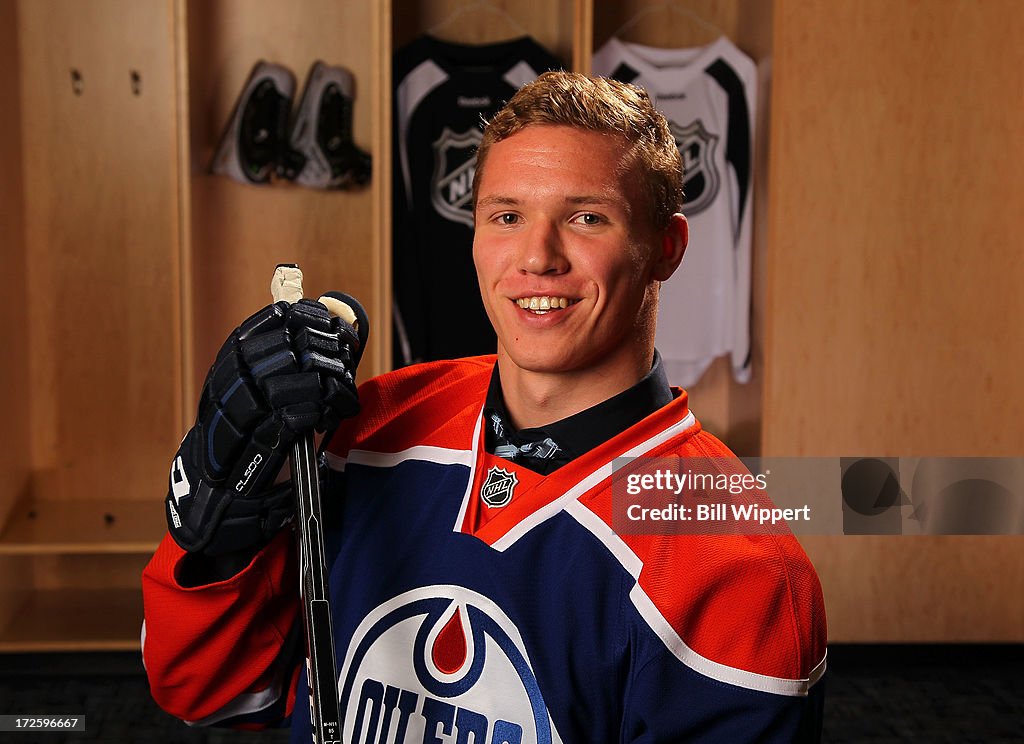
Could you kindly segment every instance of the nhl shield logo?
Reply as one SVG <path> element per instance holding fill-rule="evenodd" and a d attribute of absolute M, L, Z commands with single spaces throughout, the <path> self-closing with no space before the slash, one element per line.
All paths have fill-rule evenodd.
<path fill-rule="evenodd" d="M 472 185 L 476 163 L 476 149 L 483 136 L 479 130 L 472 129 L 460 134 L 454 133 L 446 127 L 437 141 L 433 142 L 434 154 L 434 170 L 431 193 L 432 203 L 437 212 L 449 220 L 464 224 L 470 228 L 474 226 L 472 207 Z"/>
<path fill-rule="evenodd" d="M 683 212 L 686 216 L 691 217 L 707 209 L 717 196 L 721 181 L 715 161 L 715 153 L 719 137 L 708 132 L 699 118 L 684 128 L 673 122 L 669 123 L 682 159 L 684 201 Z"/>
<path fill-rule="evenodd" d="M 515 487 L 518 483 L 517 477 L 514 473 L 498 467 L 491 467 L 488 472 L 486 480 L 481 488 L 480 495 L 485 504 L 491 507 L 503 507 L 511 501 Z"/>

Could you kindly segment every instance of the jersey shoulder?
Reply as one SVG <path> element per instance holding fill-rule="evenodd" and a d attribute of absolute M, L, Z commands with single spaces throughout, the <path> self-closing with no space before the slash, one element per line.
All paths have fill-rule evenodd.
<path fill-rule="evenodd" d="M 762 535 L 714 535 L 658 536 L 639 549 L 645 562 L 638 584 L 684 645 L 704 659 L 724 667 L 785 680 L 814 680 L 826 653 L 827 634 L 823 596 L 817 573 L 793 535 Z"/>
<path fill-rule="evenodd" d="M 332 454 L 344 457 L 351 450 L 356 449 L 377 452 L 396 452 L 415 446 L 426 446 L 469 450 L 472 445 L 472 436 L 486 393 L 495 361 L 494 354 L 453 360 L 434 361 L 402 368 L 373 378 L 359 387 L 360 413 L 355 417 L 342 423 L 329 448 Z"/>
<path fill-rule="evenodd" d="M 668 534 L 619 534 L 620 550 L 611 552 L 629 557 L 636 580 L 634 603 L 643 622 L 664 639 L 685 664 L 697 658 L 699 668 L 732 670 L 784 680 L 812 680 L 821 675 L 826 649 L 826 627 L 822 589 L 812 564 L 793 534 L 776 532 L 757 534 L 709 534 L 687 529 Z M 689 459 L 695 469 L 721 467 L 730 470 L 743 465 L 729 449 L 709 432 L 697 427 L 651 456 Z M 601 495 L 582 503 L 613 528 L 611 502 L 600 503 Z"/>

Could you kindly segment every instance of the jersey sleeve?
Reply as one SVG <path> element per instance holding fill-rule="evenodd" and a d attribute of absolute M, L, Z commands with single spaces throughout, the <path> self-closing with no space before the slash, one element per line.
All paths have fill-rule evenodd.
<path fill-rule="evenodd" d="M 142 580 L 145 619 L 143 627 L 143 659 L 153 698 L 163 710 L 191 724 L 257 728 L 279 725 L 291 714 L 302 656 L 302 634 L 295 546 L 291 530 L 283 530 L 238 574 L 226 580 L 199 587 L 183 587 L 179 582 L 179 572 L 186 553 L 167 535 L 144 570 Z"/>
<path fill-rule="evenodd" d="M 580 503 L 598 518 L 588 523 L 593 534 L 602 540 L 625 570 L 621 621 L 630 659 L 628 678 L 625 686 L 621 741 L 626 742 L 728 742 L 732 744 L 820 742 L 826 661 L 827 629 L 823 594 L 817 574 L 796 538 L 786 529 L 749 534 L 704 530 L 633 533 L 612 531 L 610 489 L 596 490 Z M 682 442 L 670 442 L 656 455 L 695 459 L 705 468 L 720 467 L 722 474 L 740 466 L 726 446 L 697 426 Z"/>
<path fill-rule="evenodd" d="M 630 593 L 636 664 L 626 701 L 623 742 L 670 741 L 774 744 L 819 742 L 821 734 L 826 646 L 826 629 L 822 595 L 817 577 L 793 538 L 721 536 L 701 539 L 682 538 L 703 545 L 701 550 L 684 550 L 685 560 L 674 563 L 652 561 Z"/>
<path fill-rule="evenodd" d="M 813 744 L 821 741 L 824 681 L 819 681 L 804 695 L 784 695 L 715 683 L 681 665 L 674 659 L 661 655 L 649 661 L 632 680 L 631 693 L 626 703 L 622 741 L 630 743 L 684 741 L 694 744 Z"/>

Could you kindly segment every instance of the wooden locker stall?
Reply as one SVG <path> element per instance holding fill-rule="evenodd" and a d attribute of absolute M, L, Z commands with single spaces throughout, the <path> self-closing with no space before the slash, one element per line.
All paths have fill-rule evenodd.
<path fill-rule="evenodd" d="M 303 269 L 307 297 L 333 289 L 345 291 L 362 301 L 373 324 L 369 348 L 360 369 L 361 379 L 384 370 L 390 348 L 389 266 L 385 215 L 389 169 L 387 151 L 386 43 L 381 36 L 387 17 L 386 3 L 309 0 L 285 4 L 271 0 L 223 0 L 187 3 L 188 157 L 187 172 L 189 241 L 184 250 L 188 266 L 186 294 L 190 319 L 186 332 L 193 357 L 188 401 L 194 401 L 208 368 L 227 333 L 249 315 L 270 302 L 269 281 L 277 262 L 298 262 Z M 265 186 L 242 184 L 211 173 L 209 167 L 221 135 L 253 66 L 260 59 L 286 66 L 296 76 L 295 109 L 311 66 L 318 60 L 348 69 L 355 77 L 354 142 L 373 156 L 373 174 L 368 186 L 336 191 L 318 191 L 279 181 Z M 189 402 L 188 420 L 195 415 Z"/>
<path fill-rule="evenodd" d="M 0 500 L 0 580 L 4 599 L 0 613 L 0 649 L 136 647 L 141 617 L 137 572 L 163 532 L 157 497 L 178 432 L 181 409 L 178 200 L 173 21 L 171 2 L 139 3 L 124 0 L 5 2 L 5 53 L 4 76 L 17 76 L 8 89 L 18 102 L 4 124 L 21 154 L 5 161 L 4 188 L 20 192 L 5 203 L 13 228 L 4 239 L 16 280 L 12 356 L 19 366 L 3 395 L 24 426 L 7 437 L 19 463 L 4 463 L 4 490 Z M 132 570 L 110 570 L 112 563 Z"/>
<path fill-rule="evenodd" d="M 678 47 L 708 44 L 724 34 L 762 64 L 763 80 L 767 85 L 767 61 L 771 53 L 771 3 L 748 0 L 667 3 L 643 0 L 613 4 L 563 0 L 559 3 L 539 3 L 526 0 L 499 3 L 428 0 L 407 6 L 393 16 L 393 49 L 397 49 L 423 33 L 458 43 L 492 43 L 528 34 L 565 62 L 568 68 L 589 73 L 591 53 L 613 35 L 652 46 Z M 755 287 L 754 379 L 744 386 L 733 381 L 726 358 L 718 360 L 691 392 L 702 421 L 739 451 L 753 455 L 758 450 L 760 435 L 761 356 L 758 305 L 762 288 Z M 755 174 L 755 277 L 764 247 L 763 226 L 766 222 L 767 104 L 759 108 Z"/>
<path fill-rule="evenodd" d="M 19 105 L 3 125 L 5 171 L 0 182 L 7 263 L 13 282 L 7 349 L 21 361 L 2 372 L 6 411 L 31 425 L 0 456 L 0 650 L 137 649 L 142 615 L 138 575 L 165 531 L 162 505 L 169 458 L 194 415 L 196 396 L 219 344 L 234 325 L 270 301 L 269 279 L 277 262 L 298 261 L 305 270 L 307 295 L 339 287 L 362 299 L 375 326 L 360 377 L 383 371 L 390 342 L 386 201 L 389 166 L 377 160 L 370 185 L 349 191 L 321 192 L 284 184 L 256 188 L 208 173 L 210 158 L 251 67 L 261 58 L 288 65 L 297 76 L 296 98 L 314 60 L 347 67 L 356 76 L 354 139 L 375 157 L 387 149 L 386 67 L 380 42 L 389 7 L 376 2 L 210 3 L 179 0 L 3 0 L 0 9 L 4 37 L 3 76 Z"/>
<path fill-rule="evenodd" d="M 1024 110 L 1024 6 L 1015 2 L 901 2 L 824 3 L 807 0 L 776 0 L 772 137 L 763 446 L 766 455 L 1024 456 L 1024 394 L 1019 383 L 1024 354 L 1024 261 L 1021 256 L 1024 144 L 1021 127 Z M 905 537 L 837 536 L 803 540 L 825 587 L 832 641 L 1024 641 L 1024 537 Z"/>
<path fill-rule="evenodd" d="M 767 244 L 765 230 L 770 198 L 767 189 L 772 41 L 772 0 L 690 0 L 686 2 L 661 2 L 654 0 L 631 0 L 620 3 L 594 3 L 592 47 L 595 52 L 612 37 L 648 46 L 672 49 L 708 45 L 724 35 L 755 61 L 758 68 L 758 82 L 754 153 L 753 189 L 752 312 L 751 332 L 752 378 L 745 385 L 735 382 L 727 356 L 716 359 L 696 384 L 688 388 L 693 409 L 704 427 L 718 436 L 740 455 L 756 455 L 760 449 L 761 396 L 764 367 L 762 343 L 764 322 L 761 311 L 763 300 L 763 269 Z M 690 231 L 691 247 L 703 239 L 698 232 Z M 677 272 L 687 272 L 686 255 Z"/>

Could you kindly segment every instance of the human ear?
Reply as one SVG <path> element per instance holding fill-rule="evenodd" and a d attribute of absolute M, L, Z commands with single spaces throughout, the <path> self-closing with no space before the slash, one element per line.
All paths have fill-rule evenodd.
<path fill-rule="evenodd" d="M 660 232 L 660 249 L 652 268 L 652 278 L 659 281 L 665 281 L 670 278 L 678 267 L 682 259 L 688 243 L 688 223 L 684 215 L 680 213 L 672 214 L 667 226 Z"/>

